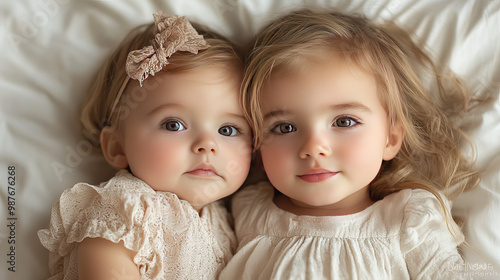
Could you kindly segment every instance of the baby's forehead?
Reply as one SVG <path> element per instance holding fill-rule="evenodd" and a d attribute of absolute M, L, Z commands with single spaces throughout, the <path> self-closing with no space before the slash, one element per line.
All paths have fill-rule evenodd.
<path fill-rule="evenodd" d="M 185 68 L 168 69 L 168 64 L 164 69 L 153 76 L 149 76 L 143 83 L 144 90 L 151 90 L 156 88 L 158 84 L 163 84 L 164 80 L 178 79 L 188 81 L 186 82 L 192 81 L 192 84 L 189 83 L 182 86 L 189 87 L 200 83 L 209 85 L 211 84 L 240 82 L 243 75 L 243 70 L 223 63 L 215 64 L 199 65 L 195 67 Z M 168 84 L 164 85 L 168 87 Z"/>

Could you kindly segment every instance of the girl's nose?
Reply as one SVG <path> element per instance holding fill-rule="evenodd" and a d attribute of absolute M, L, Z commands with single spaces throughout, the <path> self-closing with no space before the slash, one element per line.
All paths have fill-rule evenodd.
<path fill-rule="evenodd" d="M 331 155 L 331 151 L 332 152 L 330 143 L 327 138 L 323 133 L 319 132 L 307 132 L 310 134 L 306 135 L 305 140 L 300 150 L 299 155 L 301 159 L 305 159 L 309 157 L 313 158 L 324 157 Z"/>

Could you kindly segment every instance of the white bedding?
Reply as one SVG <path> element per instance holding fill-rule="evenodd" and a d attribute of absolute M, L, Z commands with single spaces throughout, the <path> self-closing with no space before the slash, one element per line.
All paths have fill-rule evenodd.
<path fill-rule="evenodd" d="M 39 243 L 35 232 L 48 224 L 51 205 L 56 201 L 63 190 L 80 181 L 97 183 L 108 178 L 113 172 L 101 157 L 89 154 L 90 143 L 83 138 L 79 124 L 79 109 L 89 81 L 105 57 L 132 27 L 152 20 L 152 13 L 159 9 L 168 14 L 186 15 L 189 19 L 205 25 L 241 43 L 246 43 L 257 30 L 270 20 L 290 10 L 302 7 L 333 8 L 350 13 L 360 13 L 377 20 L 390 19 L 415 34 L 430 48 L 433 55 L 442 63 L 448 65 L 480 93 L 491 95 L 494 99 L 492 104 L 475 112 L 468 122 L 472 139 L 477 146 L 478 155 L 477 166 L 483 173 L 479 187 L 455 200 L 453 211 L 465 217 L 467 239 L 471 246 L 465 253 L 470 265 L 465 269 L 476 278 L 500 277 L 500 270 L 492 267 L 500 267 L 500 99 L 500 1 L 398 0 L 300 0 L 294 1 L 262 0 L 166 0 L 128 1 L 24 0 L 24 1 L 0 1 L 0 261 L 0 279 L 44 279 L 48 274 L 47 264 L 48 253 Z M 15 172 L 15 183 L 9 176 L 8 171 Z M 9 184 L 15 184 L 13 189 L 9 189 Z"/>

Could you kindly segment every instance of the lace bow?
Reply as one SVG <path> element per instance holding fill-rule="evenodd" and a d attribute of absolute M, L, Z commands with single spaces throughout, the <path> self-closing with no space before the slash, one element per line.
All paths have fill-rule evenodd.
<path fill-rule="evenodd" d="M 138 50 L 131 51 L 128 55 L 125 68 L 127 76 L 118 92 L 109 114 L 102 124 L 107 127 L 111 122 L 111 118 L 115 112 L 120 99 L 130 79 L 134 79 L 139 81 L 141 87 L 144 80 L 150 75 L 154 76 L 157 72 L 161 71 L 163 67 L 169 63 L 167 59 L 173 54 L 178 51 L 187 51 L 196 54 L 201 50 L 208 48 L 209 46 L 203 38 L 194 28 L 189 22 L 186 17 L 180 17 L 175 15 L 166 17 L 161 11 L 153 14 L 155 22 L 154 38 L 151 45 Z"/>
<path fill-rule="evenodd" d="M 209 46 L 203 38 L 203 36 L 198 34 L 194 28 L 184 16 L 180 17 L 175 15 L 171 16 L 166 16 L 160 11 L 154 14 L 155 26 L 155 31 L 154 38 L 151 45 L 138 50 L 131 51 L 128 55 L 126 65 L 126 72 L 130 78 L 138 80 L 141 86 L 143 81 L 150 75 L 154 76 L 157 72 L 161 71 L 163 67 L 169 63 L 167 59 L 173 54 L 178 51 L 187 51 L 196 54 L 201 50 L 208 48 Z"/>

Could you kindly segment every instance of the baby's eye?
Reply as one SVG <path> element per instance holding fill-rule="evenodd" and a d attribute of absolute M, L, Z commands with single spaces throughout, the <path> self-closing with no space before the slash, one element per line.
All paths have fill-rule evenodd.
<path fill-rule="evenodd" d="M 219 127 L 218 133 L 224 136 L 235 136 L 239 132 L 237 128 L 233 126 L 227 125 L 220 128 Z"/>
<path fill-rule="evenodd" d="M 336 119 L 332 124 L 332 126 L 337 127 L 351 127 L 356 125 L 360 123 L 352 117 L 343 116 Z"/>
<path fill-rule="evenodd" d="M 295 126 L 289 123 L 281 123 L 276 125 L 270 130 L 274 133 L 280 134 L 284 134 L 293 132 L 297 130 Z"/>
<path fill-rule="evenodd" d="M 184 130 L 186 129 L 184 125 L 178 120 L 170 120 L 168 121 L 167 121 L 162 124 L 162 128 L 167 130 L 170 131 L 179 131 Z"/>

